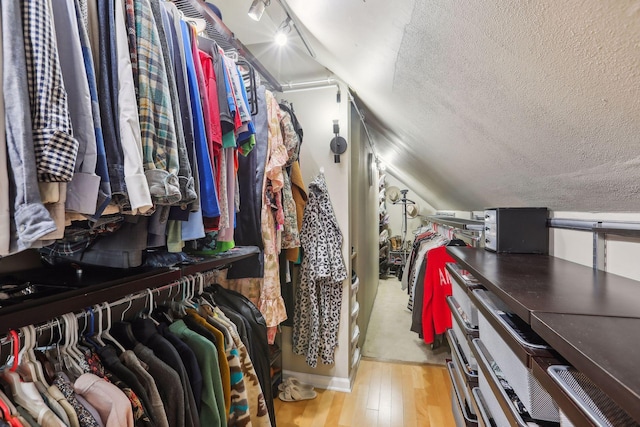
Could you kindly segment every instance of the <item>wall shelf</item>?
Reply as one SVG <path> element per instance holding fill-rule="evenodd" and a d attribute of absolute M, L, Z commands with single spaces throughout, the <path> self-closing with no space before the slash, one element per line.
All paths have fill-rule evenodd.
<path fill-rule="evenodd" d="M 7 301 L 0 301 L 0 331 L 4 332 L 31 324 L 39 324 L 66 313 L 79 311 L 89 306 L 107 301 L 112 301 L 127 295 L 149 288 L 156 288 L 178 280 L 182 277 L 197 273 L 220 268 L 239 260 L 258 254 L 259 248 L 252 246 L 237 248 L 210 259 L 203 259 L 196 263 L 178 268 L 147 268 L 121 269 L 85 266 L 80 270 L 69 265 L 32 269 L 5 275 L 7 281 L 27 283 L 46 290 L 42 297 L 27 296 L 24 301 L 9 305 Z"/>

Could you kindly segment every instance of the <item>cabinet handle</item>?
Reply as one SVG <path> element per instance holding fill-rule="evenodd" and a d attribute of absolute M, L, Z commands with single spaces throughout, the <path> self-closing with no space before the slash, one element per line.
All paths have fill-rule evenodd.
<path fill-rule="evenodd" d="M 483 397 L 479 387 L 475 387 L 472 389 L 473 401 L 476 411 L 479 416 L 479 425 L 483 425 L 485 427 L 490 427 L 494 424 L 491 423 L 492 417 L 490 416 Z"/>
<path fill-rule="evenodd" d="M 630 417 L 589 379 L 581 372 L 570 366 L 562 365 L 552 365 L 547 368 L 547 373 L 555 384 L 563 390 L 569 398 L 583 413 L 592 422 L 597 426 L 606 425 L 612 425 L 614 418 L 616 421 L 615 425 L 636 425 Z M 591 389 L 591 393 L 585 391 Z M 587 400 L 584 397 L 586 394 Z"/>
<path fill-rule="evenodd" d="M 452 352 L 457 362 L 456 366 L 463 367 L 465 376 L 470 380 L 477 383 L 478 379 L 478 374 L 470 370 L 468 363 L 468 358 L 463 355 L 462 351 L 459 347 L 458 341 L 452 329 L 448 329 L 446 333 L 448 339 L 451 347 L 453 351 Z"/>
<path fill-rule="evenodd" d="M 505 410 L 505 415 L 519 427 L 526 427 L 527 425 L 522 418 L 516 409 L 511 400 L 502 386 L 500 381 L 497 377 L 491 366 L 492 365 L 484 351 L 484 346 L 480 340 L 481 339 L 473 339 L 472 344 L 477 357 L 476 359 L 479 366 L 485 374 L 487 380 L 496 398 L 500 400 L 499 404 Z"/>
<path fill-rule="evenodd" d="M 467 409 L 461 394 L 458 389 L 459 384 L 455 377 L 459 378 L 459 374 L 456 372 L 454 372 L 456 366 L 451 362 L 447 362 L 447 367 L 454 391 L 458 405 L 462 414 L 465 419 L 467 426 L 469 423 L 473 424 L 477 424 L 477 419 L 472 415 L 468 413 Z"/>
<path fill-rule="evenodd" d="M 466 322 L 462 317 L 459 311 L 460 306 L 452 295 L 446 297 L 447 303 L 451 311 L 452 315 L 456 322 L 465 333 L 469 335 L 473 335 L 474 339 L 478 337 L 479 330 L 477 325 L 472 325 Z"/>
<path fill-rule="evenodd" d="M 548 350 L 552 348 L 547 345 L 531 343 L 523 339 L 505 320 L 498 313 L 499 309 L 486 297 L 484 295 L 484 290 L 471 290 L 483 309 L 482 312 L 491 317 L 501 324 L 507 333 L 522 346 L 527 348 L 539 350 Z"/>

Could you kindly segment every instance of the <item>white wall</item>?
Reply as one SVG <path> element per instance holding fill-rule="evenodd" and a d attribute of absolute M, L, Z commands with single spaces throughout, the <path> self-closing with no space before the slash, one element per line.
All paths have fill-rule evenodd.
<path fill-rule="evenodd" d="M 607 235 L 606 240 L 606 271 L 636 280 L 640 280 L 640 238 L 622 237 Z M 550 228 L 550 254 L 557 257 L 588 266 L 593 266 L 593 234 L 590 232 Z M 596 213 L 574 212 L 559 212 L 551 212 L 551 218 L 576 219 L 621 221 L 630 222 L 640 222 L 640 213 Z"/>
<path fill-rule="evenodd" d="M 336 217 L 343 236 L 343 258 L 348 269 L 350 265 L 349 194 L 350 166 L 351 146 L 342 157 L 340 163 L 334 163 L 334 157 L 330 149 L 330 141 L 334 136 L 332 132 L 334 119 L 339 119 L 340 133 L 349 143 L 350 107 L 346 96 L 342 96 L 341 103 L 336 102 L 337 87 L 332 87 L 294 92 L 286 92 L 277 99 L 286 99 L 291 103 L 304 131 L 304 136 L 300 156 L 300 161 L 303 177 L 307 186 L 318 173 L 320 168 L 324 168 L 324 173 Z M 335 365 L 323 365 L 320 361 L 314 370 L 307 365 L 303 356 L 294 355 L 291 350 L 291 328 L 283 326 L 283 366 L 285 370 L 304 374 L 324 376 L 331 378 L 333 383 L 348 384 L 349 374 L 349 341 L 348 330 L 349 280 L 345 280 L 343 287 L 342 313 L 340 317 L 339 344 L 335 354 Z M 341 90 L 343 94 L 347 93 L 347 88 L 342 86 Z"/>
<path fill-rule="evenodd" d="M 351 170 L 351 185 L 350 189 L 351 197 L 351 240 L 356 254 L 351 261 L 352 267 L 359 279 L 359 288 L 357 292 L 356 299 L 359 305 L 359 313 L 356 320 L 360 332 L 359 345 L 362 346 L 367 332 L 373 306 L 377 294 L 379 281 L 379 246 L 378 203 L 378 171 L 374 164 L 368 164 L 369 157 L 373 154 L 366 135 L 366 131 L 356 111 L 352 108 L 351 123 L 351 143 L 352 147 Z M 354 379 L 354 373 L 352 369 L 350 378 Z M 371 171 L 372 183 L 368 180 Z M 352 347 L 351 351 L 354 355 L 356 350 Z M 352 297 L 351 305 L 356 304 Z"/>
<path fill-rule="evenodd" d="M 420 208 L 420 216 L 435 214 L 435 209 L 424 200 L 417 195 L 411 188 L 388 172 L 386 175 L 386 188 L 394 186 L 401 190 L 408 189 L 407 198 L 417 203 Z M 390 236 L 398 235 L 402 235 L 403 208 L 401 204 L 394 204 L 387 199 L 386 204 L 387 212 L 390 218 L 389 225 L 389 230 Z M 407 239 L 411 240 L 412 234 L 411 232 L 421 226 L 423 222 L 422 218 L 418 217 L 412 219 L 408 219 L 407 226 Z"/>

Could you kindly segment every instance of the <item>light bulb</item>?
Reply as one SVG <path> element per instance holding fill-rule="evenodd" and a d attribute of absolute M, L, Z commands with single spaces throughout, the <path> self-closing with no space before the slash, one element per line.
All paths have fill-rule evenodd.
<path fill-rule="evenodd" d="M 275 43 L 279 46 L 284 46 L 287 44 L 288 40 L 288 36 L 286 32 L 282 30 L 281 30 L 276 33 L 275 38 Z"/>

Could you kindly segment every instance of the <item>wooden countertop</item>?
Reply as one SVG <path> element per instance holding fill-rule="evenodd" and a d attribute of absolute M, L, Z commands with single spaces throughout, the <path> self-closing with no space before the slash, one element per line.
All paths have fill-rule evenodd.
<path fill-rule="evenodd" d="M 612 274 L 594 270 L 588 267 L 546 255 L 511 254 L 498 254 L 480 249 L 464 247 L 448 247 L 448 253 L 475 276 L 485 287 L 493 292 L 509 305 L 515 314 L 530 324 L 532 312 L 542 312 L 640 318 L 640 284 L 636 281 Z"/>
<path fill-rule="evenodd" d="M 533 329 L 577 369 L 584 373 L 624 410 L 636 420 L 640 422 L 640 370 L 637 365 L 640 360 L 640 319 L 551 313 L 533 313 L 532 322 Z"/>
<path fill-rule="evenodd" d="M 636 421 L 640 422 L 640 370 L 637 365 L 640 360 L 640 282 L 549 256 L 516 254 L 497 254 L 480 249 L 460 247 L 449 247 L 448 252 L 462 267 L 468 270 L 488 289 L 498 296 L 559 354 L 577 369 L 585 374 Z"/>

